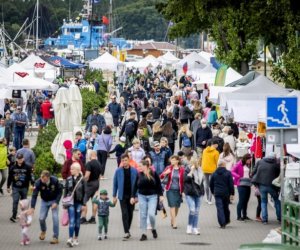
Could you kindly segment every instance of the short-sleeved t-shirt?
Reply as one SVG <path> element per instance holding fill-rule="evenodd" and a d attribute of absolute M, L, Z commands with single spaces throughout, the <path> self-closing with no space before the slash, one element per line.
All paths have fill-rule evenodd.
<path fill-rule="evenodd" d="M 90 172 L 90 176 L 88 182 L 91 182 L 99 179 L 99 177 L 102 172 L 102 168 L 100 163 L 96 160 L 92 160 L 86 164 L 86 171 L 89 171 Z"/>

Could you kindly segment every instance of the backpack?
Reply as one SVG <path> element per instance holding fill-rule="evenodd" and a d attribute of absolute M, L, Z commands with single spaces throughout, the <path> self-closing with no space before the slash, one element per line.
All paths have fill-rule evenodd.
<path fill-rule="evenodd" d="M 125 132 L 126 136 L 133 136 L 135 132 L 135 125 L 133 121 L 128 121 L 125 127 Z"/>
<path fill-rule="evenodd" d="M 185 134 L 184 133 L 182 140 L 182 145 L 185 147 L 191 147 L 191 141 L 189 137 Z"/>

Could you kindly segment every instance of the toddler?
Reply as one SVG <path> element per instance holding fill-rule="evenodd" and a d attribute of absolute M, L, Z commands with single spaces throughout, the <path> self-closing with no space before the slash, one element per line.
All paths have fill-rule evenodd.
<path fill-rule="evenodd" d="M 30 214 L 29 205 L 29 201 L 28 199 L 24 199 L 19 202 L 20 209 L 21 211 L 18 217 L 19 219 L 20 224 L 22 231 L 21 229 L 22 234 L 22 238 L 21 245 L 29 245 L 30 243 L 29 234 L 28 236 L 28 231 L 32 221 L 32 217 Z"/>
<path fill-rule="evenodd" d="M 108 228 L 109 216 L 109 207 L 115 207 L 116 204 L 111 202 L 107 196 L 107 191 L 105 190 L 101 190 L 100 193 L 100 198 L 94 198 L 93 201 L 94 207 L 97 208 L 98 212 L 98 221 L 99 225 L 98 232 L 98 240 L 102 240 L 102 231 L 104 227 L 104 239 L 107 239 Z"/>

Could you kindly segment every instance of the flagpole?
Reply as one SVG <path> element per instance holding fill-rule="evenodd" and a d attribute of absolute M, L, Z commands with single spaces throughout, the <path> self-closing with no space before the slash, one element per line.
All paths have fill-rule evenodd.
<path fill-rule="evenodd" d="M 91 0 L 91 7 L 92 11 L 91 12 L 90 27 L 90 41 L 89 48 L 92 48 L 92 35 L 93 21 L 94 7 L 94 0 Z"/>

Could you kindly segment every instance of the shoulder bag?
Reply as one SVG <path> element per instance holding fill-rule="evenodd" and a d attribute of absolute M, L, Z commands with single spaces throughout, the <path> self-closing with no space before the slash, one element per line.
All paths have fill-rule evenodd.
<path fill-rule="evenodd" d="M 73 205 L 74 205 L 74 194 L 80 182 L 82 181 L 83 177 L 84 176 L 82 176 L 75 186 L 71 194 L 72 195 L 67 196 L 62 199 L 62 203 L 63 207 L 69 207 Z"/>

